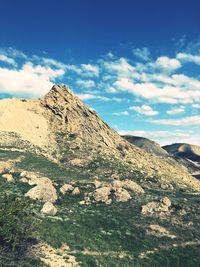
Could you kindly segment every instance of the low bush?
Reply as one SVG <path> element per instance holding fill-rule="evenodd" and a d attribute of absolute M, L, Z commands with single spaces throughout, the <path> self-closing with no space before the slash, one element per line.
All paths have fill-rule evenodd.
<path fill-rule="evenodd" d="M 6 249 L 11 251 L 17 255 L 23 254 L 26 250 L 28 243 L 33 240 L 36 233 L 36 222 L 34 214 L 32 214 L 31 209 L 31 200 L 24 198 L 20 198 L 12 194 L 3 194 L 0 198 L 0 246 Z"/>

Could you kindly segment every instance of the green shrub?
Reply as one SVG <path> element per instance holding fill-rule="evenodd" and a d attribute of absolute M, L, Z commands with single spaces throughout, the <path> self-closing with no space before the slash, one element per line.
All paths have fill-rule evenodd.
<path fill-rule="evenodd" d="M 17 254 L 20 254 L 25 251 L 28 243 L 33 239 L 36 232 L 36 222 L 33 215 L 31 211 L 31 200 L 24 198 L 25 199 L 20 199 L 16 196 L 12 194 L 3 194 L 0 198 L 0 246 Z"/>

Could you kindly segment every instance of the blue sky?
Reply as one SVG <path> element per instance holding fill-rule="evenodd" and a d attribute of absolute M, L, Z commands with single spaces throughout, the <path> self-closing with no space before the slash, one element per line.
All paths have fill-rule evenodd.
<path fill-rule="evenodd" d="M 70 86 L 83 100 L 87 104 L 98 112 L 102 118 L 120 133 L 139 135 L 147 137 L 164 144 L 176 142 L 187 142 L 200 145 L 200 32 L 200 2 L 196 0 L 185 1 L 135 0 L 100 0 L 47 1 L 0 0 L 0 97 L 25 97 L 34 98 L 41 97 L 50 90 L 53 83 L 64 83 Z"/>

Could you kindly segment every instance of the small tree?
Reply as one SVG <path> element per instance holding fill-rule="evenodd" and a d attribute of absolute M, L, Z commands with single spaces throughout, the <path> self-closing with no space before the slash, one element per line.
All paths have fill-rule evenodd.
<path fill-rule="evenodd" d="M 3 194 L 0 198 L 0 245 L 9 250 L 19 255 L 26 250 L 27 245 L 32 238 L 33 240 L 36 230 L 35 224 L 36 226 L 34 215 L 32 214 L 30 206 L 31 202 L 30 200 L 25 198 L 21 199 L 13 194 Z"/>

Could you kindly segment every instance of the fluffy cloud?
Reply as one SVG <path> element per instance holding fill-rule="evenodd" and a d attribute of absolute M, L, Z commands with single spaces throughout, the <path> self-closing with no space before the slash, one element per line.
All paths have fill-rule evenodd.
<path fill-rule="evenodd" d="M 17 70 L 13 69 L 0 68 L 0 92 L 7 93 L 14 95 L 23 96 L 36 97 L 40 97 L 47 93 L 52 86 L 53 85 L 52 81 L 56 78 L 61 76 L 65 73 L 62 69 L 54 70 L 48 67 L 44 67 L 39 65 L 35 66 L 34 67 L 32 63 L 28 62 L 29 63 L 24 64 L 21 69 Z"/>
<path fill-rule="evenodd" d="M 191 126 L 191 125 L 195 126 L 200 125 L 200 116 L 188 116 L 190 117 L 186 117 L 179 119 L 165 119 L 153 120 L 149 120 L 149 122 L 162 125 L 166 125 L 179 126 Z"/>
<path fill-rule="evenodd" d="M 94 100 L 107 101 L 111 101 L 111 99 L 106 97 L 93 94 L 85 93 L 87 94 L 77 94 L 80 99 L 83 100 Z"/>
<path fill-rule="evenodd" d="M 91 88 L 95 86 L 95 82 L 92 80 L 77 80 L 76 84 L 77 82 L 77 86 L 78 85 L 84 88 L 88 88 L 87 89 Z"/>
<path fill-rule="evenodd" d="M 117 132 L 121 135 L 128 135 L 144 137 L 151 139 L 163 138 L 174 137 L 179 137 L 177 138 L 184 137 L 188 137 L 191 135 L 188 133 L 177 131 L 174 132 L 170 131 L 142 131 L 144 130 L 138 131 L 125 131 L 121 130 L 123 131 L 119 131 Z"/>
<path fill-rule="evenodd" d="M 142 98 L 151 100 L 158 103 L 167 103 L 172 104 L 181 103 L 185 104 L 192 103 L 196 101 L 200 102 L 200 91 L 194 90 L 186 90 L 180 87 L 173 86 L 169 86 L 167 85 L 163 87 L 160 87 L 155 84 L 151 83 L 135 83 L 130 80 L 126 79 L 122 79 L 117 81 L 114 83 L 114 88 L 115 88 L 120 91 L 126 91 Z"/>
<path fill-rule="evenodd" d="M 115 76 L 117 77 L 134 77 L 134 74 L 138 75 L 137 74 L 137 72 L 135 72 L 135 67 L 130 64 L 126 59 L 122 57 L 117 60 L 113 61 L 101 61 L 102 65 L 102 66 L 105 70 L 107 72 L 113 75 L 115 75 L 109 77 L 112 78 Z"/>
<path fill-rule="evenodd" d="M 125 116 L 129 115 L 129 112 L 127 111 L 121 111 L 123 112 L 118 112 L 112 113 L 112 115 L 119 116 Z"/>
<path fill-rule="evenodd" d="M 192 107 L 196 109 L 200 109 L 200 104 L 193 104 Z"/>
<path fill-rule="evenodd" d="M 81 64 L 81 68 L 82 72 L 80 74 L 84 75 L 82 76 L 94 77 L 98 77 L 99 75 L 99 67 L 97 65 L 85 64 Z"/>
<path fill-rule="evenodd" d="M 158 111 L 152 109 L 150 106 L 146 105 L 141 105 L 143 106 L 133 106 L 128 109 L 133 110 L 134 110 L 140 114 L 142 115 L 149 116 L 154 116 L 158 114 L 159 114 Z"/>
<path fill-rule="evenodd" d="M 142 47 L 144 48 L 137 48 L 133 49 L 133 53 L 136 58 L 137 56 L 137 58 L 145 61 L 149 61 L 151 58 L 150 52 L 148 48 L 146 47 Z"/>
<path fill-rule="evenodd" d="M 166 56 L 164 56 L 157 58 L 157 59 L 155 63 L 155 66 L 162 69 L 169 71 L 179 69 L 181 66 L 181 64 L 179 60 L 172 58 L 170 58 Z"/>
<path fill-rule="evenodd" d="M 8 64 L 15 66 L 17 65 L 14 59 L 7 56 L 3 54 L 0 54 L 0 61 L 1 61 Z"/>
<path fill-rule="evenodd" d="M 167 114 L 172 115 L 179 114 L 185 112 L 185 108 L 183 107 L 179 107 L 181 108 L 177 108 L 171 109 L 166 111 Z"/>
<path fill-rule="evenodd" d="M 194 55 L 186 53 L 178 53 L 176 57 L 181 61 L 185 63 L 186 62 L 190 62 L 194 63 L 198 65 L 200 65 L 200 56 L 198 55 Z"/>

